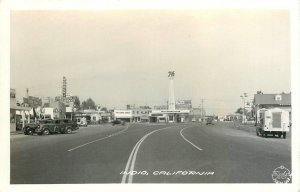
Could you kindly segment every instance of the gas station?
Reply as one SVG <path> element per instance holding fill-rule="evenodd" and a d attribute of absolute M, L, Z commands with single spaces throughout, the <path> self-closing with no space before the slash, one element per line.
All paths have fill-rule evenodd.
<path fill-rule="evenodd" d="M 176 110 L 174 90 L 174 83 L 175 71 L 170 71 L 168 72 L 169 84 L 169 90 L 168 109 L 166 110 L 152 110 L 152 111 L 149 115 L 149 122 L 152 123 L 159 123 L 163 122 L 166 123 L 185 122 L 186 119 L 190 112 L 190 110 Z"/>

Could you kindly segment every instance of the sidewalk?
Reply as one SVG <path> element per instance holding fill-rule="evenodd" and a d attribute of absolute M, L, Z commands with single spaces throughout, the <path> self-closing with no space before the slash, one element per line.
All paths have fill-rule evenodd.
<path fill-rule="evenodd" d="M 25 133 L 23 131 L 19 130 L 18 131 L 10 132 L 10 135 L 23 135 Z"/>

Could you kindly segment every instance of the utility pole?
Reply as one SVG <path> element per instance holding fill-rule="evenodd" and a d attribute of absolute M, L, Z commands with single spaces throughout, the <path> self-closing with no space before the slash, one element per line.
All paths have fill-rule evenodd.
<path fill-rule="evenodd" d="M 246 119 L 245 114 L 245 101 L 246 97 L 248 97 L 247 93 L 244 93 L 244 94 L 240 96 L 242 98 L 243 102 L 243 109 L 242 120 L 242 124 L 245 123 Z"/>
<path fill-rule="evenodd" d="M 201 120 L 203 121 L 204 120 L 203 118 L 204 112 L 203 114 L 204 109 L 204 105 L 203 102 L 204 104 L 204 99 L 201 99 Z"/>
<path fill-rule="evenodd" d="M 28 103 L 29 94 L 29 90 L 30 89 L 26 88 L 26 93 L 27 101 Z M 30 113 L 28 113 L 28 123 L 30 123 Z M 29 103 L 28 104 L 29 106 Z"/>

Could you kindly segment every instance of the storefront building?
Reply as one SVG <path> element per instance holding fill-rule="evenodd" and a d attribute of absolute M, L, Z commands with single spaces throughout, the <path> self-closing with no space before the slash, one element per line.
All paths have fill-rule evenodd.
<path fill-rule="evenodd" d="M 182 122 L 186 122 L 186 121 L 188 118 L 190 111 L 188 110 L 154 110 L 149 114 L 149 118 L 150 122 L 157 123 L 165 122 L 166 123 Z"/>
<path fill-rule="evenodd" d="M 16 96 L 16 90 L 14 89 L 10 89 L 10 132 L 15 132 L 13 131 L 21 130 L 23 126 L 24 127 L 26 122 L 30 122 L 30 118 L 29 111 L 32 109 L 28 107 L 19 106 L 17 105 Z M 25 119 L 25 113 L 27 113 L 27 119 Z"/>
<path fill-rule="evenodd" d="M 127 122 L 132 122 L 133 116 L 132 110 L 114 110 L 113 115 L 113 119 L 116 120 L 121 120 Z"/>
<path fill-rule="evenodd" d="M 151 109 L 147 109 L 137 108 L 136 109 L 132 109 L 132 113 L 133 117 L 132 118 L 132 122 L 149 122 L 149 115 L 152 110 Z"/>

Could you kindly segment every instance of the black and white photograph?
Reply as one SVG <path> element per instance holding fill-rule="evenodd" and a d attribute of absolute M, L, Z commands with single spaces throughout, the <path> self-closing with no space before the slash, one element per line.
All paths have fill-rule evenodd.
<path fill-rule="evenodd" d="M 227 184 L 227 188 L 236 184 L 248 184 L 271 187 L 270 189 L 290 189 L 299 190 L 298 173 L 298 148 L 295 134 L 299 134 L 296 118 L 294 98 L 299 95 L 299 87 L 294 90 L 296 69 L 293 63 L 294 59 L 293 20 L 295 13 L 288 7 L 220 7 L 160 8 L 128 8 L 120 1 L 116 2 L 117 8 L 113 8 L 57 9 L 18 8 L 9 10 L 9 66 L 7 87 L 11 90 L 8 104 L 10 109 L 9 124 L 2 129 L 8 134 L 8 142 L 7 189 L 26 187 L 45 186 L 74 186 L 83 187 L 96 184 L 96 190 L 101 190 L 102 184 L 113 184 L 118 187 L 127 184 L 140 184 L 141 190 L 156 184 L 179 184 L 178 188 L 193 184 L 192 190 L 208 189 L 215 184 Z M 269 189 L 262 186 L 259 191 Z"/>

